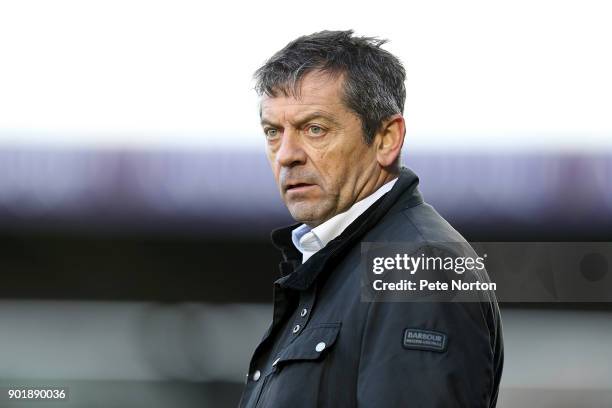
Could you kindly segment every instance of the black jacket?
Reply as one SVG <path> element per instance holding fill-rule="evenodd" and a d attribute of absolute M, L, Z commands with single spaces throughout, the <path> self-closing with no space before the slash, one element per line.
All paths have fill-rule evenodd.
<path fill-rule="evenodd" d="M 499 310 L 494 297 L 490 301 L 473 303 L 431 302 L 365 302 L 361 301 L 360 242 L 415 242 L 426 243 L 466 241 L 429 205 L 424 203 L 417 188 L 419 178 L 411 171 L 403 167 L 393 189 L 377 201 L 339 236 L 301 265 L 301 255 L 292 244 L 290 232 L 300 224 L 272 231 L 273 244 L 282 251 L 281 276 L 274 284 L 274 306 L 272 323 L 252 357 L 240 407 L 298 408 L 303 407 L 395 407 L 448 408 L 453 407 L 480 408 L 495 407 L 503 362 L 503 344 Z M 403 347 L 407 328 L 443 333 L 446 342 L 443 351 Z"/>

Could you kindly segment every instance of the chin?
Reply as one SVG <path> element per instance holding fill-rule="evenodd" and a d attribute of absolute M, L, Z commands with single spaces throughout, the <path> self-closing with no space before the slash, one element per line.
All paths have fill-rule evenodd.
<path fill-rule="evenodd" d="M 291 212 L 292 218 L 297 222 L 311 225 L 316 222 L 315 221 L 313 217 L 309 215 L 299 213 L 295 213 Z"/>
<path fill-rule="evenodd" d="M 316 207 L 314 207 L 311 205 L 306 206 L 302 204 L 295 204 L 288 207 L 289 211 L 293 219 L 298 222 L 304 223 L 310 225 L 317 224 L 317 220 L 321 219 Z"/>

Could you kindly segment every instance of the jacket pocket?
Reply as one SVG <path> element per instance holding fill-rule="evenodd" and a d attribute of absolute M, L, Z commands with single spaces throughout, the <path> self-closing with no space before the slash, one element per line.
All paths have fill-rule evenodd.
<path fill-rule="evenodd" d="M 279 355 L 274 365 L 279 369 L 291 362 L 303 360 L 317 360 L 323 358 L 335 344 L 340 331 L 341 323 L 321 323 L 307 328 L 286 347 Z"/>
<path fill-rule="evenodd" d="M 332 351 L 340 333 L 341 323 L 321 323 L 306 328 L 284 349 L 278 355 L 274 361 L 256 407 L 277 408 L 291 407 L 295 408 L 308 407 L 317 407 L 320 393 L 326 393 L 329 386 L 326 382 L 328 378 L 326 356 Z"/>

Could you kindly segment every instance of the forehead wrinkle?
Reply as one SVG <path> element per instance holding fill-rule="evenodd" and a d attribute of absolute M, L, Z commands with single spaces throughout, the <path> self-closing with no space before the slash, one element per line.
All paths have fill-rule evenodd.
<path fill-rule="evenodd" d="M 339 127 L 339 123 L 336 118 L 336 117 L 333 113 L 327 112 L 321 110 L 318 110 L 305 114 L 300 117 L 294 118 L 294 123 L 293 121 L 294 126 L 299 126 L 309 121 L 320 118 L 333 124 Z"/>
<path fill-rule="evenodd" d="M 276 106 L 268 106 L 264 108 L 263 100 L 260 106 L 260 116 L 261 124 L 275 122 L 275 116 L 282 116 L 282 122 L 288 122 L 294 124 L 310 120 L 316 117 L 338 124 L 337 113 L 332 112 L 329 108 L 339 105 L 343 107 L 342 102 L 332 103 L 312 103 L 305 101 L 290 100 L 290 101 L 280 103 Z M 301 110 L 300 107 L 307 107 Z M 272 115 L 263 115 L 267 113 Z"/>
<path fill-rule="evenodd" d="M 334 125 L 339 126 L 340 124 L 333 113 L 318 109 L 313 111 L 303 113 L 299 113 L 292 117 L 287 118 L 287 112 L 283 112 L 283 118 L 281 123 L 290 123 L 294 127 L 299 127 L 305 123 L 317 119 L 322 119 Z M 274 120 L 262 117 L 261 120 L 261 125 L 267 124 L 274 125 Z"/>

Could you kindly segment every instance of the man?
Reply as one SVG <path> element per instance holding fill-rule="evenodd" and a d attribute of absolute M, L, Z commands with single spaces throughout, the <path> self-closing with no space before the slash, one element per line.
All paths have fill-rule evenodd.
<path fill-rule="evenodd" d="M 466 242 L 430 205 L 424 203 L 417 189 L 418 179 L 412 171 L 399 165 L 406 126 L 402 115 L 405 97 L 405 71 L 398 59 L 380 47 L 385 41 L 353 36 L 352 31 L 326 31 L 299 38 L 286 46 L 256 72 L 256 88 L 261 97 L 260 114 L 268 158 L 282 198 L 297 224 L 272 232 L 273 244 L 282 251 L 281 276 L 274 284 L 274 309 L 272 323 L 252 357 L 240 407 L 495 407 L 502 368 L 503 350 L 499 312 L 493 296 L 488 302 L 365 302 L 361 300 L 361 242 L 403 242 L 421 244 L 440 242 Z M 409 335 L 435 333 L 445 342 L 438 350 L 409 343 Z"/>

